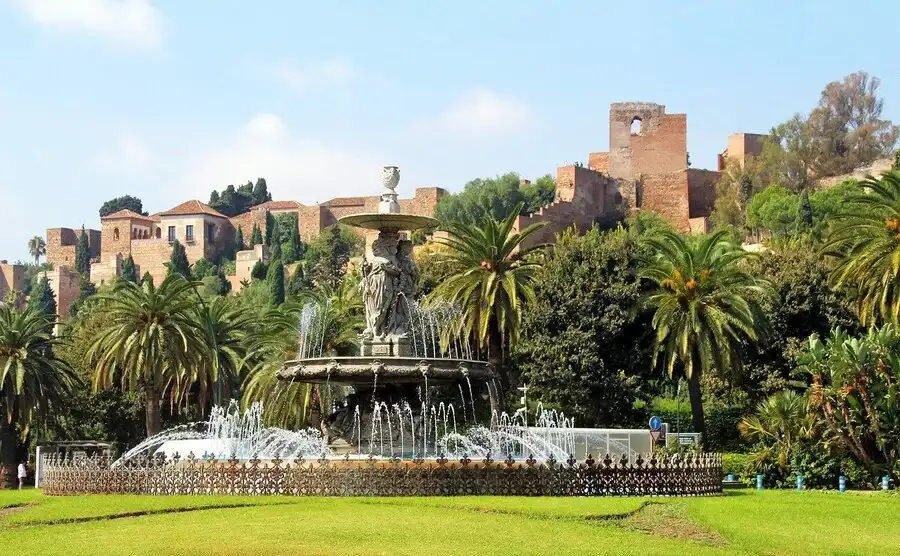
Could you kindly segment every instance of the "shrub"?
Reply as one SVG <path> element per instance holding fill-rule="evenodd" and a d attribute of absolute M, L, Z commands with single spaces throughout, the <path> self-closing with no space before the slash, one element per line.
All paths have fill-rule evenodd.
<path fill-rule="evenodd" d="M 732 474 L 738 480 L 754 477 L 754 474 L 750 468 L 749 460 L 747 454 L 737 453 L 722 453 L 723 469 L 723 474 L 726 475 Z"/>

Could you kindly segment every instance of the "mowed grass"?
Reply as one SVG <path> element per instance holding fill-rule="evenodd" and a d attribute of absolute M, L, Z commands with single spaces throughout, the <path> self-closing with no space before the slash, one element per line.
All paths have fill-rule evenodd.
<path fill-rule="evenodd" d="M 542 555 L 667 554 L 897 554 L 900 546 L 900 497 L 878 494 L 773 491 L 740 493 L 710 498 L 529 498 L 507 497 L 376 498 L 239 497 L 220 496 L 94 496 L 50 497 L 31 491 L 0 493 L 0 522 L 0 554 L 190 554 L 419 555 L 538 554 Z"/>

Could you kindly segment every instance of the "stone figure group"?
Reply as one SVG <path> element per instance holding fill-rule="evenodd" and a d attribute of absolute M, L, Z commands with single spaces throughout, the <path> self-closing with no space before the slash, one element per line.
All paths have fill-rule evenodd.
<path fill-rule="evenodd" d="M 397 233 L 382 232 L 372 244 L 372 256 L 363 262 L 361 270 L 362 279 L 360 285 L 364 302 L 366 327 L 363 333 L 365 339 L 378 341 L 390 337 L 404 337 L 409 329 L 409 313 L 407 302 L 412 301 L 415 294 L 416 272 L 412 257 L 412 241 L 401 239 Z"/>

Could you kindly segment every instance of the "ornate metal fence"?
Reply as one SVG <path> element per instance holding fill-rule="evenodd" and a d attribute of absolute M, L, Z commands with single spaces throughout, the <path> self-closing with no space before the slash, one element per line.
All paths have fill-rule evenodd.
<path fill-rule="evenodd" d="M 375 460 L 328 459 L 283 461 L 250 459 L 246 461 L 197 459 L 192 454 L 185 458 L 145 458 L 112 468 L 112 458 L 101 456 L 86 458 L 48 458 L 45 473 L 44 493 L 54 495 L 87 494 L 214 494 L 324 496 L 441 496 L 464 495 L 575 496 L 632 495 L 667 496 L 695 496 L 721 493 L 722 463 L 718 454 L 697 454 L 645 460 L 639 456 L 631 463 L 625 456 L 615 462 L 608 456 L 598 462 L 589 457 L 583 463 L 571 459 L 565 462 L 506 459 L 500 462 L 489 459 L 474 462 L 465 457 L 459 460 Z"/>

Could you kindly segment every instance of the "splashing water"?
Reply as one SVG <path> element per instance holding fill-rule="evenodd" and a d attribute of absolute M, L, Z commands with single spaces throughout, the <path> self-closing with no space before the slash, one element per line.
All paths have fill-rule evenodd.
<path fill-rule="evenodd" d="M 284 459 L 328 457 L 332 452 L 321 432 L 314 429 L 306 429 L 298 431 L 267 427 L 262 424 L 262 403 L 256 402 L 242 414 L 237 403 L 233 399 L 227 408 L 217 406 L 213 408 L 207 421 L 185 424 L 162 432 L 145 440 L 124 454 L 113 466 L 117 466 L 136 457 L 164 452 L 168 458 L 177 453 L 184 456 L 190 453 L 208 458 L 223 459 L 234 457 L 241 459 L 257 458 L 262 459 Z"/>

